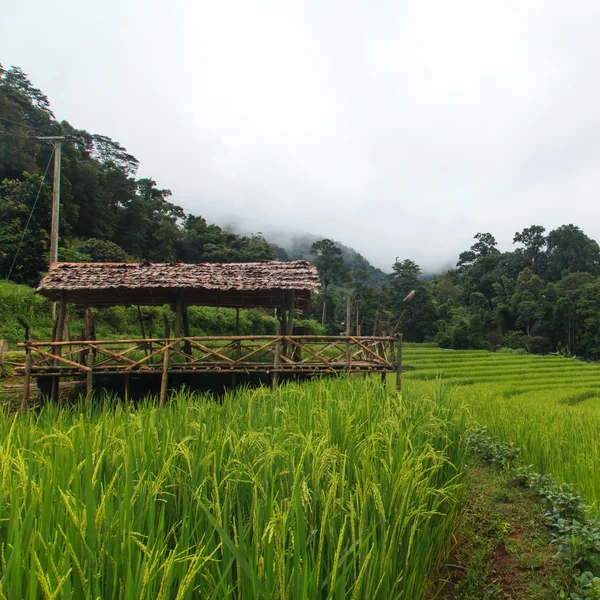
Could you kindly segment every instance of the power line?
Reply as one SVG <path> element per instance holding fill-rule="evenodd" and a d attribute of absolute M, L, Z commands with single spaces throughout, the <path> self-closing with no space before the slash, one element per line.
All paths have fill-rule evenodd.
<path fill-rule="evenodd" d="M 21 122 L 5 118 L 6 117 L 0 117 L 0 121 L 3 121 L 7 123 L 11 123 L 12 124 L 21 126 L 31 131 L 35 131 L 49 135 L 49 134 L 42 129 L 38 128 L 39 127 L 30 126 L 27 122 L 21 121 Z"/>
<path fill-rule="evenodd" d="M 26 234 L 35 209 L 41 193 L 48 171 L 54 155 L 55 149 L 53 148 L 39 188 L 27 222 L 19 243 L 17 250 L 7 277 L 7 281 L 9 281 L 22 245 L 24 238 Z"/>
<path fill-rule="evenodd" d="M 17 137 L 25 139 L 32 139 L 28 137 L 28 136 L 9 131 L 5 130 L 0 130 L 0 135 L 9 135 L 7 136 Z"/>

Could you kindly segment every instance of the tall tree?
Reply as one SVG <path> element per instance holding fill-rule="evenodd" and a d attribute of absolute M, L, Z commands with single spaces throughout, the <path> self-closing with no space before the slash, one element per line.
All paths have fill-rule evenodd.
<path fill-rule="evenodd" d="M 326 238 L 312 244 L 310 251 L 311 255 L 316 257 L 315 261 L 323 286 L 323 299 L 322 321 L 323 326 L 326 323 L 328 295 L 330 284 L 340 282 L 346 274 L 346 268 L 343 261 L 341 249 L 330 239 Z"/>
<path fill-rule="evenodd" d="M 430 289 L 420 278 L 422 269 L 413 261 L 409 259 L 401 261 L 397 258 L 393 266 L 393 272 L 390 277 L 390 289 L 391 299 L 390 304 L 397 320 L 402 318 L 401 324 L 403 333 L 408 341 L 422 341 L 434 337 L 434 324 L 436 320 L 436 311 Z M 415 296 L 404 312 L 402 304 L 405 297 L 413 290 L 415 290 Z"/>
<path fill-rule="evenodd" d="M 552 281 L 557 281 L 571 273 L 584 272 L 596 275 L 600 274 L 600 248 L 596 242 L 590 238 L 577 226 L 570 224 L 561 226 L 549 233 L 547 237 L 547 244 L 548 264 L 546 272 L 546 279 Z"/>

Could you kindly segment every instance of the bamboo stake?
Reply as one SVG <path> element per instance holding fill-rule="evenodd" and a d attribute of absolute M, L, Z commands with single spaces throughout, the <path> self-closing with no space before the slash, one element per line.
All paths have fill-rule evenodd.
<path fill-rule="evenodd" d="M 66 300 L 63 294 L 59 304 L 59 310 L 57 318 L 56 341 L 63 342 L 63 333 L 66 309 Z M 60 376 L 58 375 L 53 376 L 51 398 L 54 402 L 58 400 L 59 394 Z M 62 353 L 62 346 L 53 348 L 53 354 L 59 357 Z M 57 366 L 59 362 L 55 361 L 55 366 Z M 70 345 L 70 342 L 66 343 Z"/>
<path fill-rule="evenodd" d="M 141 329 L 142 336 L 145 340 L 146 336 L 141 310 L 141 307 L 138 305 L 137 307 L 138 317 Z M 148 349 L 147 346 L 144 346 L 144 350 L 146 357 L 148 353 Z"/>
<path fill-rule="evenodd" d="M 277 387 L 279 379 L 280 357 L 280 343 L 279 339 L 275 342 L 274 353 L 274 358 L 272 380 L 272 386 Z M 279 324 L 278 320 L 275 325 L 276 335 L 280 335 Z"/>
<path fill-rule="evenodd" d="M 168 382 L 169 353 L 170 349 L 167 345 L 164 350 L 163 363 L 161 382 L 159 402 L 159 406 L 163 409 L 166 403 L 166 398 Z"/>
<path fill-rule="evenodd" d="M 30 385 L 32 362 L 32 356 L 31 352 L 27 348 L 26 352 L 25 371 L 24 382 L 24 386 L 20 409 L 22 416 L 26 414 L 29 401 L 30 389 Z"/>
<path fill-rule="evenodd" d="M 350 372 L 352 359 L 351 349 L 349 340 L 351 332 L 351 297 L 347 295 L 346 302 L 346 329 L 345 333 L 347 341 L 346 342 L 346 367 L 349 373 Z"/>
<path fill-rule="evenodd" d="M 401 332 L 397 338 L 397 345 L 396 352 L 397 356 L 396 373 L 396 388 L 399 393 L 401 391 L 402 383 L 402 343 L 403 337 Z"/>
<path fill-rule="evenodd" d="M 93 375 L 94 355 L 91 348 L 86 358 L 88 372 L 86 374 L 86 397 L 85 399 L 86 403 L 90 402 L 92 398 L 93 392 Z"/>

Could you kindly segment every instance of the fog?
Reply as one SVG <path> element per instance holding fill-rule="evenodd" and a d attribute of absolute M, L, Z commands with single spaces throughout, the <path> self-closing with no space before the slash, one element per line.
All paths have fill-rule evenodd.
<path fill-rule="evenodd" d="M 592 238 L 600 239 L 597 199 L 600 182 L 600 69 L 600 4 L 586 2 L 457 0 L 388 2 L 239 0 L 150 2 L 138 0 L 110 0 L 94 4 L 65 0 L 51 3 L 35 0 L 4 7 L 0 59 L 4 66 L 19 65 L 48 96 L 58 119 L 66 119 L 74 126 L 113 137 L 141 161 L 139 176 L 150 176 L 173 193 L 174 202 L 212 222 L 276 236 L 306 232 L 335 239 L 355 249 L 386 271 L 397 257 L 414 259 L 428 272 L 453 263 L 479 230 L 493 232 L 501 249 L 511 249 L 514 232 L 537 223 L 550 230 L 566 222 L 578 225 Z"/>

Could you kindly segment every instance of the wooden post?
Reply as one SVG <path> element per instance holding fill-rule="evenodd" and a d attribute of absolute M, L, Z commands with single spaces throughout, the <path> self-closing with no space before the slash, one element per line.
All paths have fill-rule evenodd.
<path fill-rule="evenodd" d="M 32 362 L 32 355 L 29 349 L 26 346 L 26 359 L 25 363 L 24 386 L 23 393 L 21 403 L 21 414 L 24 415 L 26 414 L 29 401 L 30 389 L 30 385 Z"/>
<path fill-rule="evenodd" d="M 277 387 L 279 379 L 280 355 L 280 342 L 279 340 L 275 342 L 275 350 L 273 367 L 272 382 L 273 387 Z M 278 337 L 280 334 L 279 322 L 276 322 L 275 329 L 275 333 Z"/>
<path fill-rule="evenodd" d="M 169 349 L 165 347 L 163 358 L 163 368 L 162 372 L 160 392 L 159 401 L 159 405 L 162 409 L 166 403 L 166 399 L 168 383 L 169 354 Z"/>
<path fill-rule="evenodd" d="M 176 303 L 176 314 L 174 330 L 174 338 L 180 338 L 181 336 L 182 327 L 183 307 L 184 303 L 183 298 L 183 293 L 179 292 L 177 296 Z"/>
<path fill-rule="evenodd" d="M 347 295 L 346 302 L 346 328 L 345 332 L 346 338 L 346 367 L 349 373 L 351 369 L 351 363 L 352 355 L 350 343 L 349 339 L 351 332 L 351 297 Z"/>
<path fill-rule="evenodd" d="M 186 337 L 190 337 L 190 331 L 189 326 L 187 306 L 184 301 L 183 308 L 182 320 L 183 330 L 183 335 Z M 184 354 L 186 354 L 186 363 L 191 359 L 192 351 L 191 345 L 189 341 L 185 341 L 184 344 Z"/>
<path fill-rule="evenodd" d="M 169 352 L 170 349 L 166 347 L 170 338 L 170 326 L 167 313 L 164 310 L 163 315 L 165 327 L 165 339 L 166 337 L 163 359 L 161 382 L 159 401 L 159 405 L 161 408 L 165 406 L 168 383 Z"/>
<path fill-rule="evenodd" d="M 146 339 L 146 334 L 141 311 L 141 307 L 138 305 L 137 307 L 138 317 L 141 329 L 142 338 Z M 144 350 L 145 356 L 148 356 L 148 348 L 144 345 Z"/>
<path fill-rule="evenodd" d="M 53 341 L 63 342 L 63 334 L 66 309 L 66 300 L 63 294 L 60 300 L 56 326 L 56 337 Z M 54 401 L 58 400 L 59 395 L 60 375 L 55 375 L 53 379 L 52 386 L 51 399 Z M 62 346 L 57 346 L 53 348 L 53 354 L 57 356 L 62 354 Z M 59 365 L 56 359 L 54 362 L 55 366 Z"/>
<path fill-rule="evenodd" d="M 402 343 L 403 337 L 401 333 L 397 335 L 397 341 L 396 356 L 397 360 L 396 369 L 396 387 L 397 391 L 401 392 L 402 380 Z"/>
<path fill-rule="evenodd" d="M 235 331 L 235 335 L 238 336 L 240 335 L 240 311 L 239 306 L 236 310 Z M 239 360 L 241 357 L 241 342 L 239 339 L 236 343 L 236 360 Z M 234 373 L 232 376 L 232 387 L 235 387 L 237 384 L 237 374 Z"/>
<path fill-rule="evenodd" d="M 285 329 L 284 333 L 288 338 L 293 336 L 294 321 L 295 299 L 295 292 L 292 290 L 287 293 L 286 303 L 287 311 L 286 331 Z M 290 340 L 287 340 L 286 355 L 287 357 L 292 358 L 294 347 Z"/>
<path fill-rule="evenodd" d="M 0 339 L 0 372 L 1 374 L 4 363 L 6 350 L 7 352 L 8 343 L 6 340 Z"/>
<path fill-rule="evenodd" d="M 356 336 L 360 336 L 361 335 L 360 326 L 360 321 L 359 317 L 360 305 L 362 301 L 362 297 L 361 294 L 356 294 L 355 298 L 356 308 Z"/>
<path fill-rule="evenodd" d="M 86 397 L 85 399 L 86 403 L 90 402 L 92 398 L 93 392 L 93 374 L 94 354 L 89 350 L 86 359 L 87 366 L 90 370 L 86 374 Z"/>
<path fill-rule="evenodd" d="M 25 349 L 26 355 L 25 372 L 24 387 L 21 405 L 21 413 L 26 414 L 29 399 L 30 381 L 32 362 L 32 358 L 30 350 L 27 344 L 30 337 L 30 326 L 25 320 L 18 316 L 17 317 L 18 322 L 22 325 L 25 330 L 25 342 L 26 344 Z"/>
<path fill-rule="evenodd" d="M 170 339 L 170 325 L 167 311 L 163 311 L 164 331 L 164 337 L 168 339 L 169 337 Z"/>

